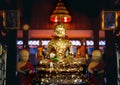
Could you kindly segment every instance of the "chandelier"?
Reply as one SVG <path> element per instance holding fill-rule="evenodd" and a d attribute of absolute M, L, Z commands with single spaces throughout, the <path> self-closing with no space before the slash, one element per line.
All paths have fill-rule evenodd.
<path fill-rule="evenodd" d="M 71 15 L 70 17 L 69 13 L 64 5 L 65 4 L 61 1 L 63 0 L 59 0 L 55 9 L 53 12 L 53 13 L 50 17 L 50 21 L 55 22 L 70 22 L 71 20 Z"/>

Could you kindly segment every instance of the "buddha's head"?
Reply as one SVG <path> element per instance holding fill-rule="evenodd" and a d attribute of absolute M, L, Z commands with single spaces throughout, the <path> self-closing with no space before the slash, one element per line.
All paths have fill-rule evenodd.
<path fill-rule="evenodd" d="M 60 37 L 65 37 L 66 33 L 66 31 L 65 27 L 63 23 L 58 23 L 55 27 L 54 31 L 55 35 L 55 36 Z"/>
<path fill-rule="evenodd" d="M 20 56 L 22 61 L 27 62 L 29 58 L 29 52 L 25 49 L 24 49 L 20 51 Z"/>
<path fill-rule="evenodd" d="M 97 60 L 97 61 L 102 59 L 102 52 L 99 50 L 94 50 L 92 53 L 92 60 Z"/>

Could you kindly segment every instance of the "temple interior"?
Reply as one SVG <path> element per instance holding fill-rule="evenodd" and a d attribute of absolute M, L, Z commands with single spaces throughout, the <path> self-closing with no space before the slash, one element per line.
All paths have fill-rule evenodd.
<path fill-rule="evenodd" d="M 120 1 L 118 0 L 75 0 L 1 0 L 0 3 L 0 85 L 120 85 Z"/>

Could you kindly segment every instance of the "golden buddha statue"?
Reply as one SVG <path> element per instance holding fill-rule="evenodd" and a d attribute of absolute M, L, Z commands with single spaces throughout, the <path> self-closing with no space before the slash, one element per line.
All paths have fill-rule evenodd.
<path fill-rule="evenodd" d="M 67 57 L 68 56 L 73 56 L 73 50 L 72 43 L 71 43 L 66 35 L 66 30 L 64 24 L 60 23 L 56 25 L 54 31 L 54 35 L 52 39 L 48 44 L 47 54 L 46 52 L 48 59 L 50 57 L 50 53 L 53 52 L 54 52 L 58 60 L 60 60 Z"/>
<path fill-rule="evenodd" d="M 79 59 L 78 58 L 74 58 L 74 55 L 73 48 L 72 44 L 66 35 L 66 31 L 65 27 L 63 23 L 60 23 L 56 25 L 54 31 L 54 35 L 52 35 L 51 40 L 48 44 L 47 51 L 46 50 L 46 55 L 45 59 L 41 60 L 38 67 L 37 68 L 38 72 L 37 76 L 32 80 L 35 81 L 45 84 L 50 84 L 50 83 L 59 85 L 66 84 L 64 85 L 69 84 L 75 84 L 79 83 L 81 78 L 83 78 L 83 80 L 81 80 L 85 83 L 88 83 L 88 79 L 86 78 L 82 72 L 83 72 L 83 68 Z"/>

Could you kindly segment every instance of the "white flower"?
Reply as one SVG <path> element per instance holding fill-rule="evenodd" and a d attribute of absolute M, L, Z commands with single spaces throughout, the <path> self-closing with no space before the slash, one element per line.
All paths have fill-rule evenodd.
<path fill-rule="evenodd" d="M 55 53 L 51 52 L 50 54 L 50 58 L 54 58 L 55 57 Z"/>

